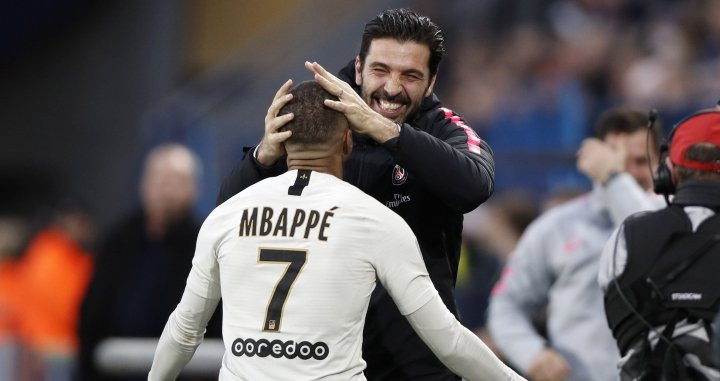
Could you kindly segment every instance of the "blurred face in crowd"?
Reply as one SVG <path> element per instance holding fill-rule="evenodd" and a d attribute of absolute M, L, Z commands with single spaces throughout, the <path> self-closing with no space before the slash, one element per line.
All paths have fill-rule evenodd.
<path fill-rule="evenodd" d="M 196 200 L 198 194 L 197 179 L 198 164 L 191 152 L 181 146 L 171 146 L 157 149 L 150 153 L 146 162 L 141 185 L 141 197 L 146 213 L 150 218 L 163 221 L 170 221 L 186 213 L 192 206 Z"/>
<path fill-rule="evenodd" d="M 604 140 L 616 149 L 619 145 L 623 144 L 627 154 L 625 166 L 627 172 L 634 177 L 643 189 L 649 190 L 653 187 L 650 167 L 654 170 L 657 166 L 657 154 L 654 148 L 650 148 L 650 155 L 651 163 L 649 168 L 647 159 L 647 132 L 643 129 L 630 134 L 609 133 Z"/>
<path fill-rule="evenodd" d="M 87 249 L 94 243 L 95 227 L 91 216 L 86 212 L 78 210 L 66 210 L 58 213 L 55 218 L 56 220 L 56 225 L 62 229 L 75 243 Z"/>
<path fill-rule="evenodd" d="M 411 41 L 401 42 L 392 38 L 379 38 L 371 42 L 364 64 L 357 57 L 355 62 L 356 82 L 361 88 L 361 96 L 372 109 L 387 118 L 399 123 L 404 122 L 418 110 L 423 98 L 431 94 L 435 79 L 430 77 L 429 65 L 430 51 L 426 45 Z"/>

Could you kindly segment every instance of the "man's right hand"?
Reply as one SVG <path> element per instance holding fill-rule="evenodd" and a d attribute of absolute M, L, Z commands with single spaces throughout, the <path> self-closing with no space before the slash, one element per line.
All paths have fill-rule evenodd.
<path fill-rule="evenodd" d="M 561 381 L 565 380 L 570 370 L 570 367 L 566 360 L 557 352 L 549 348 L 545 348 L 537 355 L 531 364 L 527 372 L 530 379 L 534 381 Z"/>
<path fill-rule="evenodd" d="M 288 91 L 293 84 L 292 80 L 287 80 L 276 93 L 272 103 L 268 109 L 265 119 L 264 135 L 260 143 L 256 149 L 256 156 L 257 160 L 261 165 L 268 166 L 274 165 L 286 152 L 284 146 L 284 142 L 291 136 L 292 132 L 288 131 L 278 132 L 278 129 L 293 119 L 294 115 L 290 113 L 284 115 L 278 116 L 279 110 L 292 99 L 292 94 L 288 94 Z"/>

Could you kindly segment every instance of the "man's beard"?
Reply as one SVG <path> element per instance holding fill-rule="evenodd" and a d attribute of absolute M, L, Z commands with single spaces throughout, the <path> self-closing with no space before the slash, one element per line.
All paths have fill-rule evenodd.
<path fill-rule="evenodd" d="M 381 100 L 394 103 L 397 103 L 408 107 L 407 113 L 400 118 L 403 120 L 393 120 L 394 122 L 401 123 L 407 122 L 413 120 L 419 109 L 424 97 L 422 97 L 413 103 L 413 101 L 402 92 L 401 92 L 394 96 L 390 96 L 384 89 L 378 89 L 368 95 L 364 89 L 361 89 L 365 101 L 368 105 L 372 105 L 373 101 L 376 101 L 379 105 Z"/>

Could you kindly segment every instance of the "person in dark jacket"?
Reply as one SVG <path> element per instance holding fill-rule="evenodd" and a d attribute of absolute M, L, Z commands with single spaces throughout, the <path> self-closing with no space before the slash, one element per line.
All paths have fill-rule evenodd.
<path fill-rule="evenodd" d="M 720 309 L 720 289 L 717 282 L 717 270 L 720 265 L 720 145 L 720 109 L 709 109 L 693 114 L 678 123 L 660 149 L 661 163 L 653 179 L 656 192 L 674 196 L 666 208 L 653 212 L 637 214 L 627 219 L 611 236 L 602 254 L 598 280 L 604 292 L 605 313 L 622 358 L 618 362 L 619 380 L 691 380 L 720 381 L 720 365 L 715 362 L 712 344 L 718 330 L 710 325 Z"/>
<path fill-rule="evenodd" d="M 358 56 L 335 76 L 316 63 L 305 63 L 319 83 L 339 100 L 326 102 L 327 106 L 344 113 L 353 128 L 353 151 L 344 168 L 344 179 L 375 198 L 401 216 L 410 226 L 417 237 L 430 276 L 446 306 L 457 316 L 454 293 L 460 251 L 463 214 L 472 210 L 490 197 L 494 184 L 494 165 L 491 149 L 459 115 L 442 105 L 433 92 L 439 63 L 444 54 L 444 37 L 439 27 L 426 17 L 404 9 L 391 9 L 383 12 L 366 24 Z M 364 329 L 363 356 L 368 365 L 364 375 L 370 380 L 455 380 L 460 379 L 448 370 L 414 332 L 384 289 L 378 285 L 372 297 Z M 278 91 L 265 119 L 265 135 L 257 148 L 245 148 L 246 155 L 223 182 L 218 199 L 222 203 L 248 186 L 264 178 L 284 173 L 287 167 L 282 142 L 290 136 L 290 132 L 277 132 L 279 128 L 292 118 L 292 114 L 278 116 L 279 109 L 292 99 L 287 93 L 293 82 L 288 80 Z"/>
<path fill-rule="evenodd" d="M 116 376 L 104 374 L 95 364 L 95 350 L 104 339 L 115 337 L 157 337 L 165 325 L 168 316 L 174 309 L 183 291 L 193 256 L 200 224 L 191 214 L 198 193 L 197 182 L 199 177 L 200 163 L 191 151 L 179 144 L 165 144 L 152 149 L 146 159 L 140 186 L 142 207 L 122 220 L 106 234 L 97 251 L 96 267 L 81 309 L 79 328 L 80 339 L 79 370 L 80 380 L 97 381 L 109 380 L 124 381 L 147 379 L 145 374 Z M 219 319 L 209 324 L 207 336 L 220 337 Z"/>

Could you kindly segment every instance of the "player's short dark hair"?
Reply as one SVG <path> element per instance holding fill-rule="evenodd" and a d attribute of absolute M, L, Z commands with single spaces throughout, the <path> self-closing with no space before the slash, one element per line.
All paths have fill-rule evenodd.
<path fill-rule="evenodd" d="M 686 149 L 685 155 L 685 159 L 707 163 L 720 163 L 720 148 L 711 143 L 698 143 Z M 676 166 L 676 169 L 678 184 L 690 179 L 703 179 L 707 180 L 720 181 L 720 172 L 698 170 Z"/>
<path fill-rule="evenodd" d="M 402 42 L 413 41 L 427 46 L 431 52 L 428 64 L 431 78 L 436 75 L 441 60 L 445 54 L 444 35 L 440 28 L 426 16 L 421 16 L 409 9 L 390 9 L 382 12 L 366 24 L 362 37 L 359 55 L 360 61 L 363 66 L 371 43 L 374 39 L 385 38 L 392 38 Z"/>
<path fill-rule="evenodd" d="M 595 126 L 595 136 L 600 139 L 604 139 L 607 135 L 620 133 L 625 134 L 631 134 L 641 130 L 645 131 L 648 127 L 649 118 L 647 112 L 643 112 L 635 109 L 624 107 L 616 107 L 608 110 L 601 114 Z M 658 121 L 650 132 L 650 133 L 655 150 L 659 145 L 659 131 L 661 128 Z"/>
<path fill-rule="evenodd" d="M 278 116 L 293 112 L 294 117 L 291 121 L 281 127 L 280 131 L 292 131 L 292 136 L 286 141 L 290 143 L 311 144 L 326 143 L 336 136 L 338 131 L 346 120 L 343 114 L 324 105 L 324 100 L 329 99 L 337 101 L 337 97 L 332 95 L 320 86 L 317 82 L 311 80 L 300 83 L 289 91 L 293 96 L 292 100 L 279 110 Z"/>

